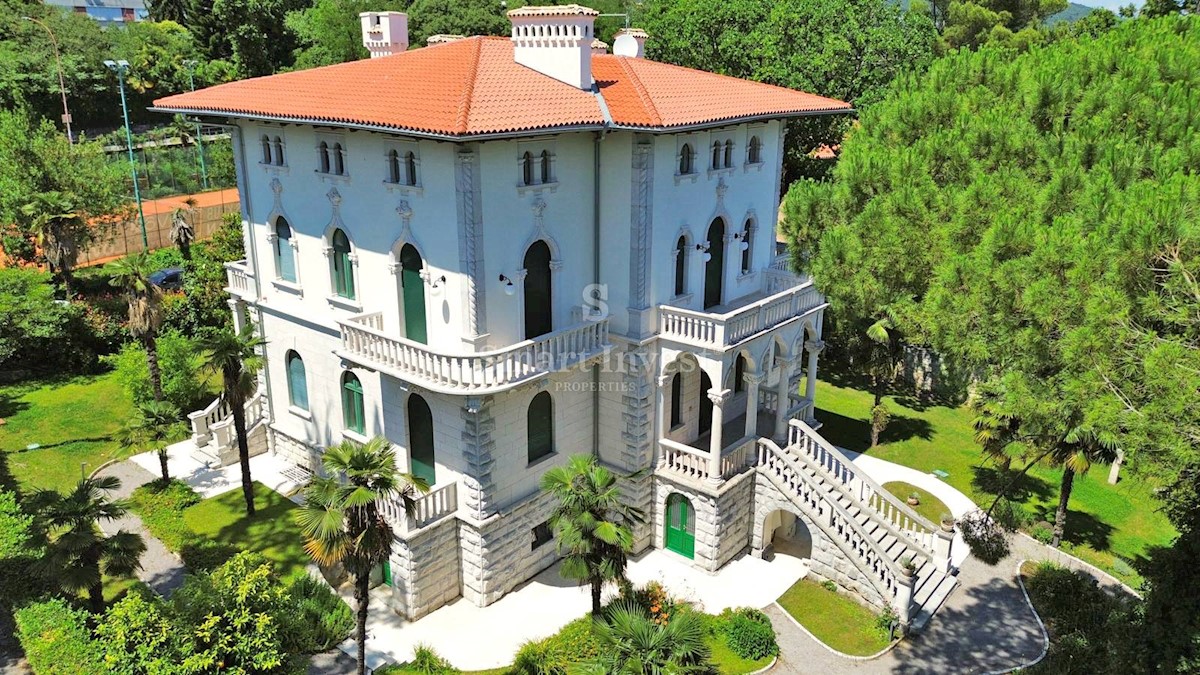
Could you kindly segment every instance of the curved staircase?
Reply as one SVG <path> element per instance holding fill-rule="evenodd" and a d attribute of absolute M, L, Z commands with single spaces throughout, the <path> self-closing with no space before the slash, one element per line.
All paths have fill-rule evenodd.
<path fill-rule="evenodd" d="M 800 509 L 863 575 L 879 595 L 894 607 L 902 624 L 914 631 L 920 631 L 957 583 L 950 564 L 951 532 L 931 523 L 857 469 L 844 454 L 802 421 L 791 420 L 785 448 L 768 439 L 759 439 L 752 462 L 755 468 Z M 911 560 L 916 572 L 907 575 L 904 563 Z"/>

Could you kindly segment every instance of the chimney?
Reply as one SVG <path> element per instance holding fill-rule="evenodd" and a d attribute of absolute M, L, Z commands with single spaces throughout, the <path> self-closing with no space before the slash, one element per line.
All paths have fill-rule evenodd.
<path fill-rule="evenodd" d="M 466 36 L 454 34 L 437 34 L 431 35 L 427 38 L 427 46 L 431 46 L 437 44 L 442 44 L 465 39 Z"/>
<path fill-rule="evenodd" d="M 613 48 L 613 53 L 619 56 L 642 58 L 645 56 L 645 43 L 649 36 L 645 30 L 638 28 L 623 28 L 618 31 L 614 39 Z"/>
<path fill-rule="evenodd" d="M 609 45 L 597 38 L 592 40 L 591 47 L 591 51 L 593 55 L 602 54 L 600 55 L 607 54 Z"/>
<path fill-rule="evenodd" d="M 401 12 L 388 11 L 386 12 L 364 12 L 360 14 L 363 45 L 369 50 L 371 59 L 401 53 L 408 49 L 407 15 Z"/>
<path fill-rule="evenodd" d="M 510 10 L 507 14 L 512 24 L 511 39 L 514 45 L 514 60 L 519 64 L 583 90 L 591 90 L 593 83 L 591 68 L 592 42 L 594 38 L 594 21 L 599 12 L 576 4 L 555 6 L 528 6 Z"/>

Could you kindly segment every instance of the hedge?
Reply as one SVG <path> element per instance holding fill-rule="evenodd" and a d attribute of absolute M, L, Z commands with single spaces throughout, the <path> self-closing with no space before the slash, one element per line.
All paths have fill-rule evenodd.
<path fill-rule="evenodd" d="M 74 609 L 61 599 L 56 598 L 26 606 L 15 613 L 16 633 L 34 675 L 102 675 L 106 672 L 100 647 L 93 639 L 87 625 L 88 613 Z"/>

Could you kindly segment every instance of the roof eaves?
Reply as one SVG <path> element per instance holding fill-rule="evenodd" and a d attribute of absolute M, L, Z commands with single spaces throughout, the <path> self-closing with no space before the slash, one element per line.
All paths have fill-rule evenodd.
<path fill-rule="evenodd" d="M 610 128 L 656 133 L 676 133 L 764 120 L 829 115 L 852 114 L 858 112 L 853 107 L 824 109 L 787 111 L 718 118 L 677 125 L 643 125 L 623 123 L 613 123 Z"/>

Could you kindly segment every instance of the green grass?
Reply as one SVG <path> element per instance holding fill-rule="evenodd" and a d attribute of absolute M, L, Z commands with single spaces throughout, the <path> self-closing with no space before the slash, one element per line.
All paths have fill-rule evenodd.
<path fill-rule="evenodd" d="M 89 473 L 110 459 L 128 456 L 131 452 L 122 450 L 113 435 L 132 414 L 132 404 L 113 373 L 99 375 L 28 382 L 0 387 L 0 415 L 6 422 L 0 429 L 0 448 L 5 454 L 9 471 L 23 489 L 52 489 L 64 491 L 74 486 L 84 473 Z M 26 450 L 30 444 L 39 444 L 38 449 Z"/>
<path fill-rule="evenodd" d="M 983 507 L 990 505 L 1000 479 L 994 467 L 984 464 L 971 427 L 972 414 L 967 408 L 920 404 L 908 398 L 886 397 L 894 416 L 878 447 L 870 450 L 868 416 L 873 399 L 867 391 L 818 381 L 816 417 L 824 424 L 819 432 L 836 445 L 927 472 L 942 470 L 950 474 L 945 480 Z M 1141 578 L 1122 566 L 1114 567 L 1115 560 L 1135 561 L 1145 556 L 1149 548 L 1168 545 L 1177 534 L 1153 497 L 1154 486 L 1123 471 L 1122 479 L 1115 487 L 1106 483 L 1108 466 L 1096 466 L 1087 475 L 1077 477 L 1071 498 L 1064 549 L 1136 586 Z M 1053 520 L 1062 470 L 1037 465 L 1020 484 L 1019 496 L 1032 520 Z"/>
<path fill-rule="evenodd" d="M 303 547 L 300 531 L 294 520 L 295 503 L 260 483 L 254 482 L 256 513 L 251 519 L 246 516 L 244 500 L 240 489 L 203 501 L 183 511 L 183 521 L 200 538 L 226 544 L 239 549 L 256 551 L 272 562 L 279 577 L 286 580 L 303 573 L 310 559 Z"/>
<path fill-rule="evenodd" d="M 130 499 L 131 507 L 138 513 L 147 529 L 169 549 L 178 552 L 198 537 L 184 521 L 183 514 L 185 509 L 200 502 L 200 495 L 180 480 L 173 480 L 164 487 L 160 481 L 154 481 L 135 489 Z"/>
<path fill-rule="evenodd" d="M 894 481 L 883 484 L 882 487 L 901 500 L 906 501 L 911 494 L 916 493 L 920 503 L 912 509 L 935 525 L 940 524 L 943 514 L 952 515 L 950 509 L 940 500 L 927 491 L 909 483 L 901 481 Z"/>
<path fill-rule="evenodd" d="M 736 654 L 727 646 L 726 641 L 722 636 L 717 635 L 708 637 L 707 643 L 710 648 L 712 661 L 721 675 L 742 675 L 754 672 L 767 666 L 773 660 L 774 656 L 768 656 L 758 660 L 750 660 L 744 659 Z"/>
<path fill-rule="evenodd" d="M 888 638 L 877 627 L 875 614 L 846 595 L 826 589 L 820 584 L 809 579 L 801 579 L 779 598 L 778 603 L 811 633 L 827 645 L 843 653 L 856 656 L 867 656 L 877 653 L 889 644 Z"/>

